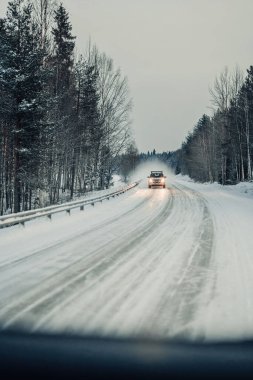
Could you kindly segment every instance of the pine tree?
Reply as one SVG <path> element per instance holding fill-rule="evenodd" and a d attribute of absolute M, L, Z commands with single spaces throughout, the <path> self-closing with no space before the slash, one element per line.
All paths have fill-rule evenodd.
<path fill-rule="evenodd" d="M 47 175 L 47 190 L 49 194 L 50 203 L 54 203 L 59 201 L 60 191 L 61 187 L 64 191 L 65 185 L 70 186 L 68 181 L 73 144 L 73 140 L 71 135 L 72 131 L 72 126 L 74 119 L 74 85 L 73 62 L 74 41 L 75 37 L 71 35 L 72 27 L 69 21 L 69 16 L 62 4 L 54 11 L 54 20 L 55 24 L 52 30 L 53 40 L 53 54 L 47 58 L 47 64 L 51 70 L 52 76 L 49 86 L 49 90 L 52 95 L 53 99 L 50 112 L 50 130 L 48 134 L 47 144 L 48 148 Z"/>
<path fill-rule="evenodd" d="M 95 67 L 88 64 L 85 61 L 81 60 L 76 64 L 76 77 L 77 81 L 76 86 L 76 121 L 73 126 L 74 143 L 72 164 L 71 177 L 71 196 L 73 196 L 75 176 L 77 172 L 81 173 L 79 179 L 79 183 L 83 183 L 85 187 L 92 189 L 95 184 L 97 187 L 97 180 L 99 176 L 101 153 L 101 146 L 103 133 L 102 128 L 103 124 L 100 119 L 99 106 L 99 96 L 97 86 L 97 80 L 98 74 Z M 80 163 L 83 167 L 82 169 L 79 167 Z"/>
<path fill-rule="evenodd" d="M 40 133 L 40 122 L 43 114 L 40 94 L 42 87 L 42 53 L 39 47 L 38 37 L 36 33 L 36 29 L 32 19 L 32 5 L 22 0 L 15 0 L 9 3 L 5 25 L 5 47 L 3 57 L 5 67 L 4 76 L 5 88 L 7 92 L 12 100 L 12 104 L 9 109 L 10 113 L 10 121 L 13 126 L 12 132 L 13 144 L 13 172 L 14 194 L 14 212 L 20 211 L 22 202 L 22 208 L 26 209 L 31 206 L 31 191 L 36 180 L 36 173 L 39 165 L 38 158 L 39 141 Z"/>
<path fill-rule="evenodd" d="M 54 40 L 54 57 L 53 57 L 55 64 L 55 95 L 61 97 L 64 102 L 65 94 L 69 91 L 70 85 L 71 71 L 73 67 L 73 53 L 75 45 L 74 41 L 75 37 L 72 34 L 72 28 L 71 24 L 69 20 L 69 16 L 66 10 L 61 2 L 59 8 L 55 12 L 54 20 L 56 24 L 52 31 Z M 67 104 L 63 104 L 64 106 Z"/>
<path fill-rule="evenodd" d="M 246 150 L 247 173 L 248 180 L 252 180 L 252 157 L 253 127 L 253 66 L 249 66 L 251 67 L 247 71 L 247 75 L 242 91 L 242 96 L 244 101 L 244 105 L 245 127 Z"/>

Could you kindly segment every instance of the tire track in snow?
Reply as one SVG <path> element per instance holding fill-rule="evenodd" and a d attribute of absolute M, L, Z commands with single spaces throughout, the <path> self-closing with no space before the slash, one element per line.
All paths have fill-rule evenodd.
<path fill-rule="evenodd" d="M 28 323 L 30 324 L 29 314 L 35 316 L 35 319 L 40 318 L 44 311 L 48 312 L 53 305 L 58 302 L 61 294 L 65 298 L 79 287 L 84 285 L 87 276 L 92 275 L 99 281 L 99 277 L 104 271 L 108 267 L 117 259 L 117 256 L 124 255 L 135 245 L 142 240 L 147 237 L 149 233 L 161 223 L 167 216 L 170 211 L 171 198 L 168 197 L 165 205 L 158 214 L 156 214 L 130 234 L 127 232 L 122 236 L 121 241 L 111 241 L 116 244 L 111 244 L 108 249 L 107 244 L 103 247 L 89 255 L 91 262 L 85 261 L 85 266 L 79 267 L 83 260 L 79 260 L 65 270 L 55 275 L 51 280 L 47 279 L 44 284 L 40 285 L 37 290 L 33 291 L 20 302 L 15 302 L 0 311 L 0 320 L 5 321 L 2 325 L 6 328 L 14 324 L 19 324 L 27 318 Z"/>
<path fill-rule="evenodd" d="M 147 244 L 145 253 L 137 255 L 138 260 L 133 261 L 130 266 L 128 262 L 127 265 L 121 269 L 121 274 L 120 289 L 116 288 L 118 280 L 118 274 L 106 284 L 106 290 L 104 300 L 104 305 L 98 304 L 92 307 L 92 297 L 82 305 L 82 309 L 88 310 L 85 319 L 84 324 L 87 330 L 95 333 L 100 325 L 99 333 L 111 332 L 115 335 L 115 325 L 120 326 L 120 333 L 122 333 L 122 327 L 130 310 L 134 308 L 144 293 L 139 288 L 150 289 L 159 269 L 164 266 L 168 266 L 168 252 L 176 243 L 175 232 L 177 237 L 179 233 L 188 233 L 183 222 L 184 216 L 179 213 L 176 215 L 171 213 L 169 217 L 171 220 L 171 236 L 164 240 L 163 229 L 158 236 L 156 231 L 149 237 L 153 244 L 150 248 Z M 148 280 L 144 287 L 143 283 Z M 92 312 L 88 313 L 91 308 Z M 71 318 L 76 316 L 72 315 Z"/>
<path fill-rule="evenodd" d="M 2 283 L 0 289 L 2 294 L 0 302 L 0 308 L 1 310 L 8 301 L 9 303 L 9 296 L 7 292 L 14 281 L 17 289 L 15 292 L 15 297 L 22 296 L 25 290 L 17 287 L 19 281 L 22 285 L 22 280 L 25 274 L 26 276 L 27 265 L 29 265 L 29 271 L 33 271 L 33 268 L 39 268 L 41 273 L 44 265 L 48 265 L 48 260 L 54 260 L 54 266 L 56 258 L 62 261 L 63 257 L 61 249 L 71 242 L 75 243 L 75 245 L 85 237 L 86 239 L 88 235 L 96 234 L 102 229 L 109 225 L 114 228 L 118 221 L 138 211 L 145 206 L 145 205 L 152 197 L 152 193 L 132 209 L 125 212 L 115 218 L 107 220 L 102 223 L 63 242 L 59 242 L 41 250 L 38 250 L 30 255 L 16 260 L 9 263 L 0 269 L 1 276 L 5 275 L 6 278 L 3 285 Z M 65 266 L 62 270 L 68 270 L 69 265 L 77 264 L 84 261 L 83 252 L 82 253 L 81 258 L 76 259 L 73 263 L 73 253 L 69 248 L 69 254 L 64 255 Z M 104 250 L 107 245 L 111 243 L 113 239 L 112 239 L 103 244 L 99 247 Z M 97 248 L 84 257 L 87 258 L 94 255 L 98 249 Z M 51 276 L 47 276 L 47 280 L 50 277 L 54 278 L 56 271 Z M 16 267 L 15 277 L 11 274 Z M 72 264 L 65 262 L 70 258 L 72 262 Z M 55 250 L 53 254 L 51 250 Z"/>
<path fill-rule="evenodd" d="M 13 270 L 14 266 L 20 266 L 20 264 L 25 264 L 32 260 L 37 261 L 39 257 L 43 256 L 47 253 L 49 249 L 61 247 L 70 242 L 94 232 L 94 230 L 98 231 L 100 229 L 104 228 L 106 225 L 116 223 L 121 219 L 126 216 L 134 212 L 139 208 L 143 206 L 152 196 L 152 194 L 138 204 L 133 209 L 129 210 L 122 214 L 116 217 L 109 219 L 104 222 L 78 234 L 77 234 L 72 237 L 67 239 L 67 240 L 54 243 L 53 244 L 42 249 L 37 250 L 28 255 L 21 258 L 15 259 L 9 262 L 0 265 L 0 273 L 9 269 Z"/>
<path fill-rule="evenodd" d="M 205 200 L 197 193 L 178 185 L 172 188 L 167 202 L 156 215 L 134 229 L 126 232 L 114 246 L 113 239 L 108 250 L 107 243 L 100 252 L 90 253 L 96 256 L 93 262 L 82 262 L 78 271 L 76 267 L 71 273 L 71 267 L 59 278 L 52 278 L 51 285 L 47 278 L 42 294 L 30 292 L 26 304 L 15 303 L 2 316 L 6 326 L 25 326 L 29 329 L 64 329 L 68 331 L 79 331 L 119 334 L 156 334 L 160 336 L 192 336 L 191 324 L 198 308 L 198 296 L 203 288 L 211 261 L 213 242 L 213 225 Z M 189 238 L 188 234 L 193 235 L 193 242 L 190 249 L 186 252 L 174 254 L 177 249 L 184 240 Z M 192 223 L 201 209 L 200 217 L 192 231 Z M 146 250 L 139 249 L 145 243 Z M 8 319 L 15 312 L 15 318 Z"/>
<path fill-rule="evenodd" d="M 217 253 L 215 257 L 216 273 L 216 280 L 215 287 L 208 289 L 207 297 L 214 302 L 207 303 L 206 318 L 202 319 L 202 325 L 198 326 L 196 333 L 196 337 L 200 340 L 219 339 L 221 335 L 234 339 L 246 339 L 252 334 L 253 328 L 253 317 L 252 310 L 253 302 L 252 279 L 253 267 L 251 258 L 253 250 L 244 245 L 247 240 L 241 234 L 242 225 L 240 225 L 241 220 L 238 213 L 235 218 L 233 213 L 230 209 L 231 205 L 224 204 L 224 194 L 218 199 L 211 198 L 209 201 L 215 214 L 215 226 L 218 232 L 217 247 Z"/>
<path fill-rule="evenodd" d="M 195 242 L 190 248 L 188 252 L 189 258 L 187 264 L 180 269 L 178 279 L 175 284 L 172 292 L 165 293 L 161 299 L 160 307 L 158 309 L 157 318 L 154 322 L 151 328 L 155 330 L 159 330 L 159 335 L 181 339 L 188 338 L 194 338 L 194 330 L 191 325 L 192 322 L 198 309 L 200 295 L 203 291 L 205 286 L 205 282 L 214 280 L 212 271 L 209 279 L 210 266 L 213 257 L 214 243 L 215 245 L 214 234 L 214 224 L 206 201 L 200 194 L 181 185 L 177 185 L 184 193 L 190 191 L 198 200 L 202 206 L 203 211 L 202 218 L 199 228 L 195 237 Z M 165 317 L 162 318 L 158 317 L 161 315 Z M 198 339 L 202 338 L 198 335 Z"/>
<path fill-rule="evenodd" d="M 146 244 L 147 250 L 140 255 L 137 250 L 131 258 L 115 267 L 96 283 L 92 287 L 92 292 L 80 292 L 67 302 L 62 304 L 37 324 L 37 328 L 59 328 L 79 332 L 83 330 L 103 334 L 109 333 L 114 334 L 140 334 L 148 330 L 163 336 L 170 335 L 166 330 L 171 323 L 174 330 L 173 321 L 175 316 L 171 315 L 171 319 L 167 318 L 165 326 L 161 323 L 170 310 L 170 305 L 163 302 L 167 297 L 163 293 L 164 287 L 167 292 L 171 289 L 161 281 L 156 295 L 162 302 L 162 309 L 158 309 L 155 301 L 153 299 L 153 311 L 157 314 L 145 316 L 145 311 L 152 306 L 147 303 L 143 308 L 141 297 L 148 298 L 145 292 L 149 291 L 157 280 L 161 267 L 166 267 L 171 271 L 171 258 L 168 254 L 178 240 L 182 240 L 187 235 L 189 227 L 184 223 L 185 216 L 183 212 L 184 208 L 190 209 L 196 205 L 182 190 L 178 190 L 173 197 L 173 203 L 179 197 L 178 208 L 174 207 L 168 218 L 172 218 L 172 227 L 170 231 L 170 237 L 166 239 L 162 235 L 154 236 L 159 232 L 155 229 L 149 237 L 152 242 L 156 236 L 156 244 L 157 252 Z M 183 321 L 179 317 L 179 327 L 185 327 L 185 323 L 189 322 L 195 315 L 188 310 L 183 314 L 188 317 Z M 194 194 L 194 199 L 202 210 L 204 215 L 207 211 L 205 203 Z M 196 229 L 200 236 L 203 232 L 200 226 L 206 217 L 202 216 Z M 61 309 L 69 317 L 62 319 L 56 317 Z M 80 310 L 76 312 L 75 303 L 78 296 L 82 301 L 79 305 Z M 154 319 L 150 327 L 149 321 L 150 317 Z M 161 243 L 158 250 L 157 243 L 160 239 Z M 135 310 L 139 304 L 141 304 L 136 314 Z M 134 313 L 133 321 L 128 321 Z M 199 281 L 198 285 L 201 290 L 202 285 Z M 185 274 L 181 280 L 186 281 Z M 50 318 L 54 321 L 50 325 Z M 173 283 L 173 292 L 176 287 Z M 101 295 L 101 286 L 104 290 Z"/>
<path fill-rule="evenodd" d="M 102 277 L 92 285 L 92 294 L 87 294 L 87 289 L 82 289 L 71 298 L 59 305 L 42 321 L 38 323 L 37 327 L 41 327 L 44 323 L 47 327 L 47 323 L 60 309 L 68 307 L 67 313 L 69 324 L 73 317 L 77 317 L 75 313 L 71 313 L 72 306 L 78 297 L 83 299 L 82 310 L 85 310 L 85 321 L 81 311 L 80 316 L 86 328 L 90 330 L 91 323 L 93 325 L 97 315 L 104 320 L 103 314 L 108 313 L 110 318 L 119 308 L 121 304 L 126 302 L 127 299 L 138 286 L 141 281 L 160 264 L 164 257 L 160 254 L 169 243 L 173 244 L 173 238 L 170 242 L 162 240 L 161 247 L 152 253 L 153 248 L 150 249 L 148 244 L 145 244 L 146 249 L 139 253 L 138 249 L 144 242 L 141 240 L 131 248 L 131 254 L 127 255 L 122 261 L 114 263 L 108 268 Z M 163 218 L 158 220 L 159 226 L 148 231 L 148 239 L 154 242 L 154 238 L 159 245 L 160 234 L 159 236 L 159 227 L 163 224 L 166 219 L 171 218 L 171 212 L 173 208 L 174 197 L 170 194 L 172 202 L 170 212 L 163 215 Z M 97 302 L 94 305 L 94 297 L 97 301 L 101 291 L 101 284 L 104 288 L 103 295 L 103 305 Z"/>

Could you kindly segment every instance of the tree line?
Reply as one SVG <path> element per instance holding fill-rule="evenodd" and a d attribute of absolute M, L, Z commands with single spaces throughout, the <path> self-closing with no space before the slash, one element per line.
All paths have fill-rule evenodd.
<path fill-rule="evenodd" d="M 177 165 L 178 159 L 177 161 L 176 151 L 158 152 L 154 148 L 153 151 L 149 151 L 146 153 L 143 152 L 138 155 L 138 159 L 139 163 L 143 163 L 147 162 L 158 161 L 162 162 L 169 167 L 175 172 L 177 172 Z"/>
<path fill-rule="evenodd" d="M 238 66 L 231 75 L 227 68 L 215 79 L 214 85 L 210 92 L 212 97 L 213 111 L 213 116 L 204 115 L 199 119 L 192 132 L 188 134 L 180 150 L 175 153 L 177 160 L 177 170 L 185 174 L 198 181 L 204 182 L 208 181 L 212 182 L 216 181 L 222 184 L 237 183 L 241 181 L 252 181 L 253 134 L 253 66 L 249 67 L 245 78 Z"/>
<path fill-rule="evenodd" d="M 152 151 L 144 152 L 139 153 L 135 145 L 131 144 L 126 151 L 120 158 L 120 162 L 119 166 L 121 175 L 123 180 L 127 181 L 138 165 L 149 162 L 157 162 L 157 168 L 159 171 L 159 162 L 163 163 L 174 172 L 178 175 L 180 173 L 179 162 L 180 164 L 181 151 L 179 150 L 176 151 L 158 152 L 154 148 Z"/>
<path fill-rule="evenodd" d="M 21 211 L 56 203 L 63 200 L 68 200 L 87 191 L 109 187 L 111 182 L 113 172 L 120 163 L 119 159 L 133 144 L 130 127 L 131 102 L 126 78 L 114 67 L 113 60 L 90 44 L 84 56 L 77 56 L 75 49 L 75 39 L 68 13 L 62 3 L 52 0 L 14 0 L 9 2 L 5 18 L 0 19 L 0 214 Z"/>

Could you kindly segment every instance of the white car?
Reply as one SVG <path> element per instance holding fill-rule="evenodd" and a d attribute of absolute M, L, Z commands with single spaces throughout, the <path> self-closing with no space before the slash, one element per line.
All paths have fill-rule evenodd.
<path fill-rule="evenodd" d="M 165 188 L 166 187 L 166 183 L 165 180 L 166 176 L 164 176 L 163 171 L 151 171 L 150 177 L 149 175 L 148 178 L 148 186 L 149 188 L 156 187 L 161 187 Z"/>

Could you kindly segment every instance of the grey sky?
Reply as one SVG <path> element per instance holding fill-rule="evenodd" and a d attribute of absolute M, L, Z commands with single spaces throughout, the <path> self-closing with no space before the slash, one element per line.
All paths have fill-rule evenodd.
<path fill-rule="evenodd" d="M 253 33 L 252 28 L 253 0 L 62 0 L 70 14 L 74 33 L 77 37 L 78 52 L 84 52 L 89 36 L 99 49 L 110 55 L 128 78 L 132 97 L 134 102 L 133 121 L 133 129 L 138 148 L 142 151 L 155 148 L 160 151 L 177 149 L 185 137 L 203 113 L 208 113 L 210 95 L 208 89 L 215 77 L 226 65 L 232 69 L 237 63 L 245 71 L 253 62 Z M 0 14 L 4 15 L 8 0 L 0 0 Z"/>

